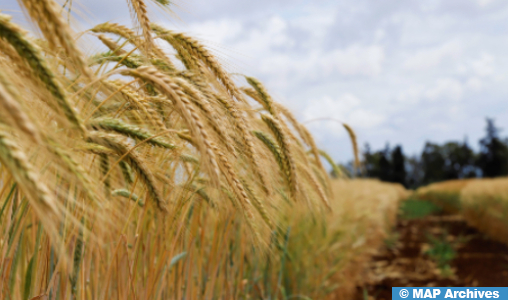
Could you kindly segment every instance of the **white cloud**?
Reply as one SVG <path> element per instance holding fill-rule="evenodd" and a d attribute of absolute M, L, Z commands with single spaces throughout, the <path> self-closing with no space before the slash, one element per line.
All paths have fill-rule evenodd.
<path fill-rule="evenodd" d="M 345 49 L 337 49 L 324 56 L 324 59 L 321 61 L 321 65 L 326 75 L 334 72 L 338 72 L 342 75 L 361 75 L 374 76 L 380 74 L 382 70 L 382 66 L 385 56 L 383 47 L 376 45 L 364 47 L 357 45 L 352 45 Z"/>
<path fill-rule="evenodd" d="M 493 3 L 494 2 L 496 1 L 494 0 L 476 0 L 479 6 L 481 7 L 485 7 Z"/>
<path fill-rule="evenodd" d="M 341 131 L 337 131 L 337 128 L 342 126 L 338 122 L 345 122 L 357 128 L 365 129 L 374 128 L 382 124 L 386 118 L 380 113 L 365 108 L 365 103 L 352 93 L 345 93 L 335 99 L 329 96 L 326 96 L 314 101 L 307 106 L 304 111 L 304 120 L 322 120 L 322 123 L 317 123 L 312 125 L 313 128 L 324 129 L 328 129 L 336 133 L 342 135 Z"/>
<path fill-rule="evenodd" d="M 420 101 L 425 89 L 422 85 L 413 85 L 399 92 L 395 99 L 399 102 L 401 102 L 397 105 L 412 105 L 416 104 Z"/>
<path fill-rule="evenodd" d="M 402 143 L 408 152 L 419 151 L 426 139 L 438 141 L 461 138 L 467 134 L 473 144 L 483 132 L 484 117 L 497 117 L 498 126 L 508 128 L 508 74 L 508 33 L 505 21 L 508 17 L 508 0 L 432 0 L 428 1 L 330 0 L 261 0 L 257 1 L 219 0 L 213 2 L 202 0 L 178 1 L 184 9 L 175 11 L 184 21 L 167 21 L 165 26 L 196 36 L 210 48 L 230 71 L 251 75 L 260 78 L 275 97 L 291 107 L 302 120 L 317 118 L 333 118 L 350 123 L 355 128 L 360 139 L 370 142 L 374 148 L 382 147 L 388 140 L 393 144 Z M 333 121 L 308 123 L 312 130 L 319 137 L 322 144 L 336 159 L 344 161 L 352 157 L 343 127 Z M 124 0 L 99 1 L 95 0 L 81 0 L 100 21 L 128 21 L 129 17 Z M 10 8 L 15 6 L 15 0 L 4 0 L 0 6 Z M 115 6 L 126 8 L 118 11 L 106 9 Z"/>
<path fill-rule="evenodd" d="M 447 100 L 458 101 L 462 99 L 463 94 L 464 90 L 462 84 L 458 80 L 451 78 L 441 78 L 436 81 L 435 85 L 426 91 L 425 95 L 428 99 L 432 101 L 443 100 Z"/>
<path fill-rule="evenodd" d="M 461 43 L 455 40 L 456 41 L 447 42 L 439 46 L 435 47 L 427 48 L 420 50 L 416 51 L 416 53 L 410 55 L 406 60 L 404 64 L 404 67 L 409 70 L 419 71 L 428 70 L 436 67 L 443 63 L 453 59 L 457 59 L 460 55 L 462 51 Z"/>
<path fill-rule="evenodd" d="M 486 53 L 483 53 L 480 58 L 476 60 L 471 63 L 472 68 L 476 74 L 477 76 L 484 77 L 488 76 L 493 74 L 495 70 L 494 66 L 495 60 L 493 56 Z"/>
<path fill-rule="evenodd" d="M 244 29 L 243 24 L 239 20 L 231 19 L 220 19 L 218 20 L 208 20 L 203 22 L 195 23 L 190 24 L 189 29 L 189 33 L 199 38 L 206 40 L 211 40 L 217 43 L 224 44 L 229 40 L 234 38 L 241 34 Z"/>
<path fill-rule="evenodd" d="M 473 91 L 480 91 L 483 87 L 484 85 L 481 79 L 477 77 L 472 77 L 468 79 L 466 83 L 467 88 L 468 88 Z"/>

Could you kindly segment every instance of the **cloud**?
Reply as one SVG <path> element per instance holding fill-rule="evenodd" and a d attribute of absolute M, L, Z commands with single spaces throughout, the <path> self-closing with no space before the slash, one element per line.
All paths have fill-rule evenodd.
<path fill-rule="evenodd" d="M 405 60 L 404 64 L 404 68 L 413 71 L 421 71 L 431 69 L 436 67 L 440 65 L 445 62 L 447 63 L 451 60 L 457 59 L 461 56 L 462 48 L 461 43 L 456 40 L 442 44 L 436 47 L 431 47 L 416 51 L 416 53 L 412 54 Z"/>
<path fill-rule="evenodd" d="M 480 58 L 476 60 L 471 63 L 472 68 L 476 75 L 481 77 L 485 77 L 493 74 L 495 69 L 494 68 L 495 59 L 492 55 L 485 53 L 483 53 Z"/>
<path fill-rule="evenodd" d="M 235 0 L 217 0 L 212 2 L 203 0 L 178 0 L 174 10 L 181 19 L 163 17 L 158 13 L 154 19 L 177 31 L 183 31 L 199 38 L 219 59 L 222 64 L 230 71 L 257 77 L 262 80 L 275 98 L 290 107 L 302 121 L 317 118 L 333 118 L 350 123 L 354 127 L 361 142 L 368 141 L 375 148 L 383 147 L 387 141 L 404 144 L 405 150 L 411 153 L 419 151 L 426 140 L 443 141 L 449 139 L 460 139 L 467 134 L 472 142 L 483 136 L 484 116 L 496 117 L 498 126 L 508 128 L 508 75 L 504 75 L 508 67 L 508 28 L 505 21 L 508 17 L 508 0 L 434 0 L 430 1 L 372 0 L 261 0 L 257 1 Z M 344 161 L 353 157 L 343 127 L 334 121 L 308 123 L 320 142 L 337 160 Z M 126 23 L 130 20 L 125 0 L 74 0 L 87 6 L 96 23 L 110 20 Z M 16 7 L 15 0 L 3 0 L 0 9 Z"/>
<path fill-rule="evenodd" d="M 344 49 L 336 49 L 324 55 L 324 59 L 321 60 L 321 66 L 325 74 L 329 75 L 332 73 L 337 72 L 342 75 L 359 75 L 374 76 L 380 74 L 382 70 L 382 65 L 385 59 L 385 55 L 383 47 L 378 45 L 368 46 L 364 47 L 359 45 L 352 45 Z"/>
<path fill-rule="evenodd" d="M 463 86 L 461 82 L 456 79 L 450 78 L 442 78 L 437 80 L 435 84 L 429 89 L 425 93 L 425 95 L 429 100 L 434 102 L 440 100 L 448 100 L 457 101 L 461 100 L 464 92 Z"/>
<path fill-rule="evenodd" d="M 328 95 L 308 104 L 304 111 L 303 120 L 321 122 L 311 125 L 315 129 L 329 129 L 336 133 L 337 133 L 337 126 L 341 127 L 340 122 L 345 122 L 357 128 L 365 129 L 374 128 L 381 125 L 386 119 L 382 114 L 365 108 L 362 101 L 352 93 L 345 93 L 334 99 Z M 338 132 L 342 135 L 342 130 Z"/>

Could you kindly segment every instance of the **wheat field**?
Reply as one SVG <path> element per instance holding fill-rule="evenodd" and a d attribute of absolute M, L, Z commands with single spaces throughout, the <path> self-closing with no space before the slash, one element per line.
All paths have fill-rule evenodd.
<path fill-rule="evenodd" d="M 461 215 L 467 222 L 471 226 L 479 230 L 491 238 L 499 241 L 508 244 L 508 200 L 507 196 L 508 188 L 508 178 L 502 178 L 487 179 L 451 180 L 433 184 L 420 188 L 415 193 L 415 197 L 433 202 L 440 207 L 447 213 L 456 213 Z"/>
<path fill-rule="evenodd" d="M 231 75 L 202 43 L 188 35 L 151 23 L 148 6 L 143 0 L 128 0 L 136 21 L 131 28 L 110 22 L 97 25 L 83 32 L 75 31 L 61 14 L 61 6 L 52 0 L 20 0 L 20 5 L 40 33 L 27 31 L 12 21 L 10 15 L 0 14 L 0 299 L 348 299 L 360 277 L 360 267 L 394 224 L 398 201 L 406 197 L 406 191 L 400 186 L 371 181 L 330 178 L 328 169 L 341 171 L 318 146 L 309 132 L 286 107 L 273 100 L 264 85 L 254 77 Z M 80 44 L 79 38 L 86 35 L 101 43 L 101 51 L 94 53 Z M 163 10 L 169 1 L 159 1 L 153 2 Z M 345 126 L 357 149 L 353 129 Z M 322 165 L 321 156 L 333 165 Z"/>
<path fill-rule="evenodd" d="M 440 182 L 434 183 L 417 189 L 415 193 L 416 197 L 425 200 L 429 201 L 437 205 L 442 208 L 445 212 L 450 213 L 459 213 L 461 210 L 461 192 L 463 188 L 467 186 L 471 182 L 475 179 L 461 179 L 459 180 L 451 180 Z"/>
<path fill-rule="evenodd" d="M 508 245 L 508 200 L 507 196 L 508 188 L 508 178 L 497 178 L 495 179 L 487 179 L 474 181 L 468 184 L 461 192 L 462 214 L 471 226 L 475 227 L 489 236 Z"/>

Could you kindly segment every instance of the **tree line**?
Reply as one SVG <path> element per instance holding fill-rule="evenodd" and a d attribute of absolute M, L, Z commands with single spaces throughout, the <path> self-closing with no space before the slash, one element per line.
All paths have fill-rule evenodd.
<path fill-rule="evenodd" d="M 391 149 L 388 145 L 383 149 L 378 151 L 372 151 L 367 143 L 363 151 L 363 162 L 360 176 L 377 178 L 383 181 L 399 183 L 408 188 L 414 188 L 435 182 L 454 179 L 485 177 L 489 178 L 508 175 L 508 138 L 499 137 L 500 129 L 496 127 L 493 119 L 487 118 L 486 134 L 479 142 L 479 152 L 475 152 L 469 145 L 466 139 L 462 142 L 453 141 L 447 142 L 442 145 L 427 141 L 420 155 L 406 156 L 403 152 L 402 146 L 398 145 Z"/>

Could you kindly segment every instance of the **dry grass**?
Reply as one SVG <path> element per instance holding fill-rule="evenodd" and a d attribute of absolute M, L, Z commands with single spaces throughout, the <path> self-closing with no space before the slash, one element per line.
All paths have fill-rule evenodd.
<path fill-rule="evenodd" d="M 129 1 L 143 34 L 113 23 L 100 24 L 91 30 L 105 46 L 102 53 L 84 57 L 90 50 L 78 47 L 71 29 L 58 13 L 54 0 L 34 1 L 22 0 L 22 4 L 46 39 L 39 41 L 10 21 L 8 16 L 0 14 L 0 178 L 0 299 L 27 299 L 46 296 L 50 299 L 231 299 L 247 298 L 284 299 L 305 295 L 318 299 L 350 295 L 358 274 L 358 263 L 364 261 L 393 223 L 398 201 L 406 195 L 400 187 L 372 181 L 331 181 L 319 158 L 319 150 L 306 128 L 296 120 L 289 110 L 274 101 L 260 82 L 251 78 L 247 80 L 261 99 L 261 107 L 246 100 L 231 76 L 202 44 L 187 35 L 170 31 L 150 23 L 146 4 L 141 0 Z M 177 64 L 155 43 L 156 37 L 166 41 L 182 62 Z"/>
<path fill-rule="evenodd" d="M 470 225 L 478 229 L 493 238 L 508 244 L 508 178 L 497 178 L 495 179 L 482 179 L 452 180 L 434 184 L 418 189 L 416 195 L 418 198 L 428 200 L 436 204 L 449 213 L 460 213 Z"/>
<path fill-rule="evenodd" d="M 474 181 L 473 179 L 465 179 L 463 180 L 451 180 L 432 184 L 417 189 L 415 196 L 418 198 L 432 202 L 442 208 L 445 212 L 452 213 L 459 213 L 461 210 L 461 203 L 460 194 L 463 188 L 464 188 L 470 183 Z"/>
<path fill-rule="evenodd" d="M 485 179 L 472 182 L 465 187 L 461 193 L 461 199 L 463 214 L 467 222 L 493 238 L 508 244 L 508 178 L 498 178 L 496 179 Z"/>

